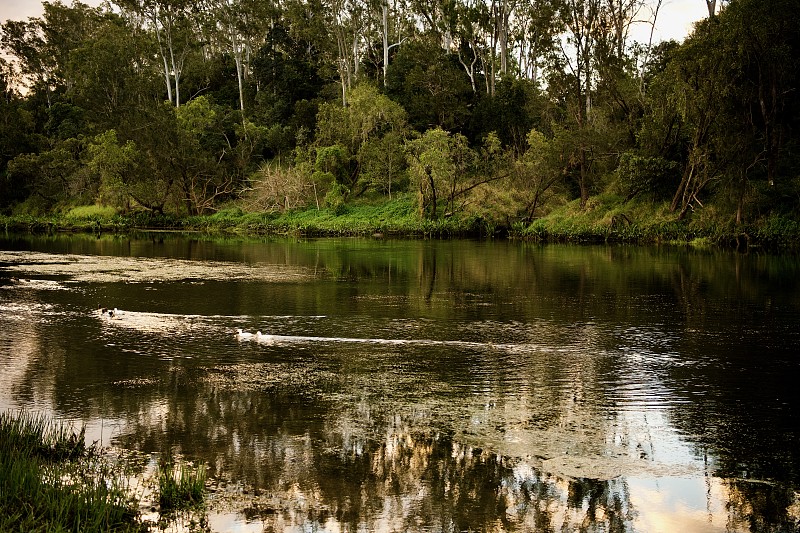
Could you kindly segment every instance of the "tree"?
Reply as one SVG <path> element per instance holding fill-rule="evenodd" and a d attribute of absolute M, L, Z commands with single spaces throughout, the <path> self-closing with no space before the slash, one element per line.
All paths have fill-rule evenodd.
<path fill-rule="evenodd" d="M 592 90 L 597 30 L 600 20 L 600 0 L 565 0 L 561 9 L 561 20 L 567 30 L 567 47 L 562 46 L 563 57 L 571 75 L 572 83 L 573 112 L 577 129 L 585 133 L 579 137 L 584 138 L 589 129 L 592 110 Z M 590 171 L 589 146 L 582 143 L 577 146 L 577 181 L 579 186 L 581 207 L 585 207 L 589 194 Z"/>
<path fill-rule="evenodd" d="M 534 219 L 538 210 L 547 201 L 548 197 L 563 179 L 563 167 L 559 160 L 557 150 L 554 149 L 554 143 L 548 141 L 542 133 L 534 129 L 529 132 L 527 138 L 528 148 L 521 158 L 516 162 L 512 175 L 513 191 L 524 221 L 529 223 Z"/>
<path fill-rule="evenodd" d="M 399 8 L 398 4 L 399 0 L 392 0 L 391 5 L 389 0 L 377 0 L 380 12 L 380 30 L 382 49 L 382 83 L 385 88 L 387 85 L 387 76 L 389 61 L 389 54 L 393 47 L 400 46 L 407 37 L 402 34 L 411 32 L 405 28 L 406 25 Z M 390 37 L 393 30 L 395 34 L 394 42 L 390 42 Z M 390 18 L 391 11 L 395 13 L 394 17 Z M 393 20 L 395 24 L 389 24 Z"/>
<path fill-rule="evenodd" d="M 362 190 L 377 181 L 376 168 L 383 167 L 389 170 L 390 174 L 385 178 L 391 180 L 393 171 L 397 173 L 397 153 L 400 149 L 407 130 L 406 113 L 399 105 L 380 93 L 371 84 L 363 83 L 351 90 L 350 105 L 346 109 L 331 103 L 322 104 L 319 111 L 316 140 L 316 147 L 319 152 L 335 145 L 342 154 L 339 173 L 335 180 L 351 191 L 358 187 Z M 379 145 L 385 152 L 375 151 Z M 367 168 L 366 176 L 361 174 Z"/>
<path fill-rule="evenodd" d="M 76 81 L 70 74 L 69 67 L 73 53 L 91 36 L 102 18 L 102 11 L 77 2 L 68 7 L 60 3 L 43 2 L 44 13 L 42 18 L 31 18 L 26 21 L 6 21 L 2 26 L 2 46 L 18 63 L 30 90 L 44 95 L 48 105 L 52 104 L 54 94 L 70 90 Z"/>
<path fill-rule="evenodd" d="M 348 105 L 347 93 L 353 86 L 358 79 L 362 53 L 363 53 L 363 36 L 367 27 L 367 6 L 360 0 L 328 0 L 328 23 L 332 36 L 335 41 L 336 57 L 336 63 L 341 89 L 341 96 L 342 106 Z"/>
<path fill-rule="evenodd" d="M 302 100 L 310 101 L 317 98 L 324 84 L 324 80 L 319 76 L 320 59 L 313 42 L 308 41 L 295 33 L 287 21 L 277 20 L 270 26 L 264 45 L 257 51 L 253 64 L 253 77 L 259 87 L 257 101 L 262 111 L 262 117 L 268 124 L 289 122 L 295 111 L 295 105 Z"/>
<path fill-rule="evenodd" d="M 688 134 L 687 158 L 680 183 L 673 197 L 671 208 L 683 218 L 691 208 L 703 206 L 702 194 L 711 184 L 717 184 L 717 196 L 734 199 L 736 223 L 743 222 L 745 202 L 751 191 L 753 178 L 766 185 L 765 192 L 776 184 L 782 166 L 793 164 L 783 160 L 786 145 L 796 143 L 795 137 L 789 133 L 797 125 L 798 107 L 794 94 L 798 79 L 797 56 L 799 45 L 793 22 L 783 14 L 796 11 L 800 6 L 796 0 L 773 1 L 767 3 L 743 0 L 729 4 L 715 16 L 698 23 L 694 33 L 676 52 L 667 70 L 666 79 L 672 86 L 671 92 Z"/>
<path fill-rule="evenodd" d="M 125 210 L 130 210 L 131 204 L 132 190 L 131 185 L 134 181 L 136 175 L 141 169 L 140 155 L 134 142 L 129 140 L 120 145 L 116 130 L 109 130 L 96 136 L 89 145 L 87 151 L 90 168 L 100 175 L 100 185 L 98 193 L 98 201 L 103 205 L 108 205 Z"/>
<path fill-rule="evenodd" d="M 0 58 L 0 209 L 7 207 L 14 202 L 23 200 L 26 190 L 23 184 L 8 175 L 8 163 L 20 154 L 34 152 L 34 144 L 32 136 L 34 129 L 34 124 L 30 113 L 24 109 L 22 96 L 14 89 L 16 74 L 11 64 Z"/>
<path fill-rule="evenodd" d="M 516 15 L 511 21 L 511 35 L 513 46 L 517 51 L 518 76 L 532 80 L 534 84 L 538 83 L 540 71 L 547 62 L 547 58 L 554 53 L 558 32 L 558 15 L 557 2 L 553 0 L 534 0 L 527 2 L 522 2 L 517 6 Z"/>
<path fill-rule="evenodd" d="M 469 109 L 474 97 L 468 78 L 460 66 L 456 57 L 443 51 L 438 44 L 428 38 L 406 43 L 399 51 L 389 69 L 389 82 L 386 90 L 387 94 L 408 112 L 409 122 L 417 131 L 424 131 L 431 127 L 439 126 L 444 129 L 456 131 L 465 125 L 469 115 Z"/>
<path fill-rule="evenodd" d="M 57 141 L 53 147 L 37 153 L 20 154 L 9 162 L 7 170 L 9 180 L 21 188 L 30 208 L 35 211 L 48 211 L 57 205 L 85 197 L 86 191 L 86 181 L 82 179 L 84 143 L 78 139 L 71 138 L 61 141 Z"/>
<path fill-rule="evenodd" d="M 480 186 L 508 177 L 506 170 L 499 162 L 503 156 L 497 136 L 493 134 L 487 136 L 480 154 L 470 148 L 466 137 L 460 134 L 450 134 L 439 127 L 427 131 L 419 137 L 407 143 L 407 152 L 409 171 L 412 186 L 416 188 L 420 217 L 434 219 L 439 218 L 439 206 L 444 209 L 443 216 L 450 216 L 465 209 L 470 200 L 470 193 Z"/>
<path fill-rule="evenodd" d="M 190 101 L 176 112 L 177 125 L 173 156 L 179 185 L 186 210 L 191 214 L 203 214 L 214 209 L 217 201 L 231 196 L 240 187 L 251 170 L 251 162 L 260 145 L 265 133 L 264 129 L 241 117 L 240 112 L 228 112 L 223 108 L 214 105 L 205 97 L 201 96 Z"/>
<path fill-rule="evenodd" d="M 151 59 L 149 46 L 144 36 L 138 33 L 118 15 L 109 13 L 103 19 L 91 37 L 86 38 L 73 52 L 69 64 L 69 71 L 74 80 L 73 87 L 67 94 L 72 103 L 63 105 L 74 105 L 85 111 L 86 120 L 95 126 L 95 131 L 117 128 L 126 116 L 136 113 L 138 109 L 153 105 L 161 99 L 163 94 L 158 85 L 157 66 Z"/>
<path fill-rule="evenodd" d="M 531 129 L 546 127 L 546 112 L 550 105 L 545 94 L 530 80 L 508 76 L 500 79 L 497 83 L 494 96 L 483 95 L 479 98 L 472 111 L 470 118 L 469 129 L 465 132 L 473 144 L 491 132 L 496 132 L 504 147 L 509 147 L 518 155 L 526 150 L 526 138 Z"/>
<path fill-rule="evenodd" d="M 251 71 L 251 59 L 261 43 L 268 24 L 271 20 L 270 13 L 272 5 L 268 2 L 262 2 L 255 0 L 206 0 L 208 9 L 200 18 L 208 37 L 220 51 L 225 51 L 233 58 L 236 70 L 236 75 L 239 94 L 239 110 L 245 112 L 245 85 Z"/>
<path fill-rule="evenodd" d="M 138 16 L 140 21 L 155 34 L 159 56 L 169 101 L 177 107 L 181 106 L 181 78 L 187 57 L 195 46 L 195 34 L 190 10 L 193 3 L 186 0 L 115 0 L 123 9 Z"/>

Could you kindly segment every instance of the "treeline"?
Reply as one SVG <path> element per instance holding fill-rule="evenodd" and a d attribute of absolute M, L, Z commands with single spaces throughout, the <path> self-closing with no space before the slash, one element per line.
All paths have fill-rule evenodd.
<path fill-rule="evenodd" d="M 123 213 L 140 210 L 177 215 L 207 214 L 232 205 L 248 211 L 282 211 L 304 208 L 340 210 L 356 202 L 389 200 L 400 194 L 414 199 L 421 217 L 479 216 L 498 225 L 525 225 L 570 202 L 589 210 L 596 194 L 660 206 L 678 221 L 703 213 L 720 223 L 736 226 L 776 216 L 794 218 L 800 201 L 800 16 L 800 0 L 732 0 L 714 8 L 683 43 L 636 43 L 629 38 L 634 19 L 657 24 L 661 1 L 631 0 L 171 0 L 116 0 L 100 8 L 44 2 L 44 16 L 2 24 L 2 48 L 9 60 L 0 60 L 0 213 L 39 214 L 94 204 Z"/>

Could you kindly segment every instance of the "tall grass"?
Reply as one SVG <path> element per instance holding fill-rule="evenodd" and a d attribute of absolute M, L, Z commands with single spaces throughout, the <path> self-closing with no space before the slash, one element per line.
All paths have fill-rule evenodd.
<path fill-rule="evenodd" d="M 85 445 L 83 428 L 77 433 L 70 427 L 54 423 L 45 416 L 25 412 L 15 413 L 0 413 L 0 531 L 59 532 L 63 531 L 88 532 L 123 531 L 140 531 L 142 526 L 137 522 L 136 506 L 127 497 L 123 478 L 118 471 L 102 461 L 93 448 Z"/>
<path fill-rule="evenodd" d="M 159 487 L 159 504 L 162 512 L 171 510 L 186 509 L 202 505 L 205 493 L 206 470 L 204 465 L 194 466 L 184 462 L 175 463 L 171 458 L 162 460 L 159 465 L 158 483 Z"/>

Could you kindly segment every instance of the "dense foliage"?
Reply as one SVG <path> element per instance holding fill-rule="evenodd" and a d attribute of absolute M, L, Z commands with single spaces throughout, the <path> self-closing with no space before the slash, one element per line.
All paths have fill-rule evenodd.
<path fill-rule="evenodd" d="M 45 2 L 43 17 L 2 24 L 2 48 L 8 59 L 0 61 L 0 213 L 22 215 L 64 212 L 86 204 L 123 214 L 141 211 L 174 216 L 203 215 L 233 206 L 251 213 L 327 208 L 339 213 L 355 202 L 390 202 L 398 193 L 414 199 L 417 216 L 426 221 L 469 216 L 535 233 L 537 220 L 572 203 L 586 213 L 601 198 L 613 198 L 618 212 L 608 224 L 630 226 L 643 201 L 677 220 L 700 219 L 730 228 L 795 219 L 800 196 L 799 0 L 732 0 L 714 8 L 683 43 L 633 43 L 628 37 L 634 19 L 657 24 L 659 2 L 643 0 L 420 1 L 416 0 L 115 0 L 101 8 Z"/>

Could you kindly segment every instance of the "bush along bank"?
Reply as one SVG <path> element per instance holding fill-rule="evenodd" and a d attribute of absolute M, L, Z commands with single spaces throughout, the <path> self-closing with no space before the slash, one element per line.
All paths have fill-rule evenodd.
<path fill-rule="evenodd" d="M 72 212 L 44 216 L 0 215 L 0 227 L 7 232 L 43 234 L 65 232 L 125 234 L 134 231 L 178 231 L 241 235 L 301 235 L 310 237 L 375 236 L 410 238 L 476 238 L 495 237 L 538 242 L 660 244 L 665 243 L 723 247 L 744 250 L 754 247 L 791 250 L 800 248 L 800 221 L 786 215 L 773 215 L 744 224 L 737 224 L 712 214 L 680 220 L 663 205 L 626 202 L 612 196 L 594 197 L 583 209 L 575 201 L 529 223 L 518 221 L 494 221 L 476 214 L 458 214 L 433 220 L 420 217 L 412 199 L 402 199 L 381 203 L 318 209 L 313 208 L 276 212 L 247 212 L 235 206 L 202 216 L 183 216 L 142 211 L 125 214 L 103 213 L 76 214 Z"/>

